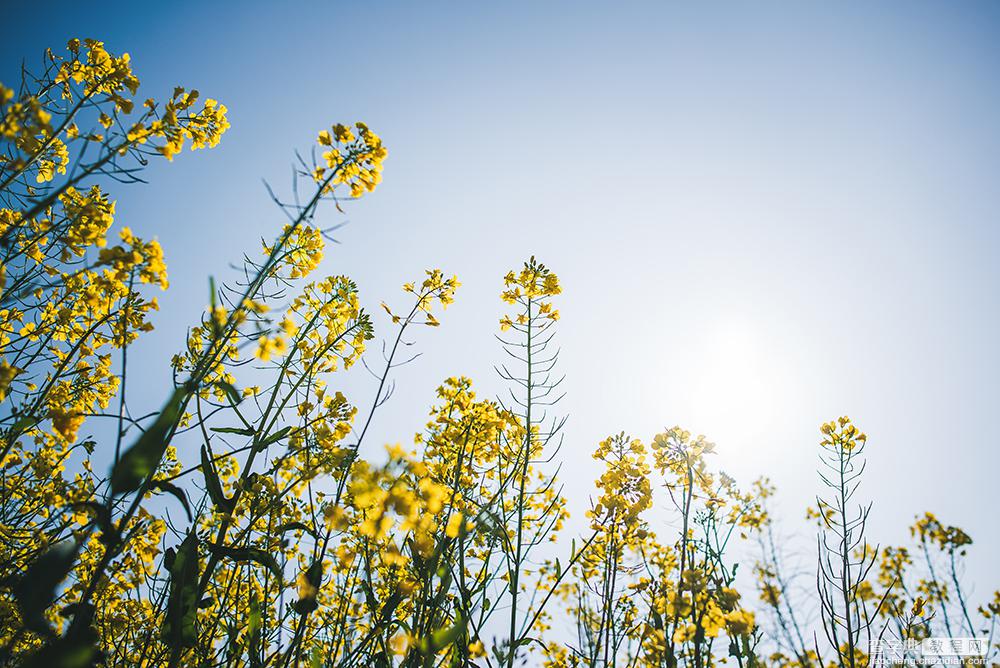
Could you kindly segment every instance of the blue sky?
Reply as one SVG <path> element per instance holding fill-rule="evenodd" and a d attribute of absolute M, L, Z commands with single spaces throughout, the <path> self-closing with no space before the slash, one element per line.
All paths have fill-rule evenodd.
<path fill-rule="evenodd" d="M 363 5 L 335 3 L 108 3 L 98 12 L 83 4 L 8 7 L 0 80 L 11 83 L 19 60 L 77 36 L 103 39 L 112 51 L 130 51 L 146 96 L 162 97 L 180 83 L 228 104 L 232 128 L 215 151 L 187 154 L 147 171 L 151 184 L 118 190 L 120 221 L 164 243 L 173 282 L 152 335 L 141 343 L 143 382 L 131 400 L 154 407 L 165 394 L 166 362 L 206 303 L 207 275 L 232 276 L 226 266 L 277 233 L 282 219 L 266 198 L 261 179 L 286 192 L 294 149 L 308 149 L 317 131 L 335 122 L 364 120 L 383 137 L 390 151 L 382 186 L 342 216 L 330 207 L 323 223 L 347 222 L 322 271 L 354 276 L 371 307 L 400 295 L 398 285 L 437 265 L 465 283 L 439 330 L 418 333 L 422 357 L 399 373 L 399 392 L 380 417 L 380 440 L 406 442 L 421 425 L 439 380 L 458 373 L 471 376 L 487 396 L 500 389 L 492 367 L 501 352 L 494 341 L 501 276 L 533 253 L 560 274 L 564 287 L 560 336 L 570 418 L 564 450 L 566 489 L 581 512 L 595 472 L 588 457 L 599 438 L 623 430 L 646 440 L 665 426 L 680 424 L 719 442 L 719 464 L 744 482 L 765 473 L 777 483 L 788 532 L 812 533 L 798 519 L 819 488 L 814 471 L 820 422 L 848 413 L 872 438 L 865 495 L 876 500 L 871 537 L 886 544 L 902 542 L 914 515 L 929 509 L 974 537 L 969 578 L 983 597 L 993 587 L 1000 536 L 992 494 L 1000 466 L 995 427 L 998 403 L 998 227 L 1000 159 L 1000 5 L 985 2 L 827 3 L 428 3 Z M 375 387 L 356 377 L 344 382 L 361 404 Z"/>

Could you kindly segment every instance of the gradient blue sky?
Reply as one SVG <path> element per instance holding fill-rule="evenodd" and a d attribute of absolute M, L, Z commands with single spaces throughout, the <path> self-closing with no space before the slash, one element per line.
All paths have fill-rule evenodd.
<path fill-rule="evenodd" d="M 565 286 L 560 337 L 570 419 L 564 451 L 567 492 L 581 510 L 595 472 L 588 457 L 598 439 L 623 429 L 645 440 L 663 427 L 679 423 L 719 442 L 719 464 L 744 481 L 765 473 L 778 484 L 788 532 L 812 533 L 798 518 L 819 487 L 814 472 L 819 423 L 849 413 L 872 437 L 865 495 L 878 501 L 870 522 L 873 541 L 901 542 L 915 513 L 932 510 L 974 537 L 969 578 L 978 581 L 977 599 L 994 586 L 1000 531 L 993 499 L 1000 463 L 995 435 L 998 412 L 998 229 L 1000 158 L 1000 4 L 983 2 L 817 3 L 262 3 L 103 3 L 99 12 L 85 3 L 6 3 L 1 78 L 11 84 L 19 59 L 78 36 L 104 39 L 112 51 L 130 51 L 146 95 L 161 97 L 182 83 L 229 105 L 232 128 L 216 151 L 187 154 L 148 170 L 151 185 L 119 189 L 119 218 L 143 235 L 157 235 L 166 248 L 172 283 L 154 332 L 141 344 L 144 381 L 132 400 L 156 406 L 164 395 L 165 363 L 205 304 L 207 276 L 227 277 L 227 264 L 276 234 L 282 219 L 265 197 L 261 177 L 286 193 L 293 149 L 309 147 L 317 130 L 339 121 L 366 120 L 391 150 L 382 187 L 342 216 L 329 207 L 322 222 L 350 221 L 322 268 L 354 277 L 372 308 L 430 265 L 458 274 L 465 284 L 439 330 L 417 336 L 423 357 L 399 373 L 399 392 L 381 417 L 380 440 L 405 442 L 421 425 L 438 381 L 451 374 L 470 374 L 488 396 L 500 388 L 491 366 L 501 353 L 493 341 L 501 276 L 533 252 L 558 272 Z M 360 403 L 375 389 L 356 377 L 348 386 Z"/>

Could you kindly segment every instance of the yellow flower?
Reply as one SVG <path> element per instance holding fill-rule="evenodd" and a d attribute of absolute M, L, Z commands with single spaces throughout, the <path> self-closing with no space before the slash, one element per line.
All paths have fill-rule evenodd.
<path fill-rule="evenodd" d="M 446 526 L 445 533 L 448 538 L 456 538 L 459 534 L 462 528 L 464 519 L 461 512 L 455 511 L 450 516 Z"/>
<path fill-rule="evenodd" d="M 21 370 L 9 364 L 5 358 L 0 361 L 0 402 L 5 398 L 14 379 Z"/>
<path fill-rule="evenodd" d="M 19 334 L 22 337 L 27 337 L 31 341 L 37 341 L 39 338 L 36 332 L 38 328 L 36 324 L 32 322 L 28 322 L 20 329 Z"/>
<path fill-rule="evenodd" d="M 285 353 L 287 349 L 287 345 L 284 339 L 279 336 L 268 336 L 266 335 L 259 338 L 255 352 L 255 357 L 263 361 L 269 361 L 275 355 L 281 355 Z"/>

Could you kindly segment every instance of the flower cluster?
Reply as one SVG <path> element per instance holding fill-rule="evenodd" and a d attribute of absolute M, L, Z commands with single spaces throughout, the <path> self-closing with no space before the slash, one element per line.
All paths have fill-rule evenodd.
<path fill-rule="evenodd" d="M 71 59 L 62 61 L 54 81 L 61 86 L 63 98 L 72 102 L 78 97 L 89 98 L 99 95 L 107 96 L 113 101 L 117 109 L 127 112 L 131 111 L 131 101 L 121 94 L 127 91 L 133 96 L 141 83 L 132 72 L 130 55 L 125 53 L 117 57 L 106 51 L 103 42 L 91 39 L 80 40 L 75 38 L 68 41 L 67 48 L 72 55 Z M 77 92 L 70 82 L 82 85 L 82 91 Z M 81 55 L 81 46 L 85 52 Z"/>
<path fill-rule="evenodd" d="M 501 293 L 502 300 L 508 304 L 521 306 L 521 312 L 515 315 L 504 315 L 500 321 L 501 329 L 505 331 L 516 325 L 519 328 L 527 327 L 530 321 L 537 319 L 553 322 L 559 320 L 559 311 L 554 308 L 549 298 L 561 294 L 558 277 L 532 256 L 519 273 L 511 271 L 504 277 L 505 290 Z"/>
<path fill-rule="evenodd" d="M 864 445 L 867 441 L 867 436 L 853 425 L 849 417 L 843 416 L 836 420 L 823 424 L 821 430 L 825 437 L 821 442 L 822 446 L 834 450 L 849 453 Z"/>
<path fill-rule="evenodd" d="M 434 305 L 439 304 L 443 310 L 454 301 L 454 294 L 461 285 L 457 277 L 446 278 L 440 269 L 425 270 L 426 278 L 418 285 L 414 282 L 409 282 L 403 285 L 403 291 L 416 297 L 416 301 L 413 305 L 408 315 L 404 316 L 395 313 L 384 301 L 381 305 L 392 320 L 393 324 L 408 324 L 415 322 L 429 326 L 436 326 L 440 324 L 432 312 Z M 424 319 L 418 322 L 415 318 L 419 315 Z"/>
<path fill-rule="evenodd" d="M 936 544 L 942 551 L 954 551 L 972 543 L 972 539 L 959 527 L 943 525 L 934 514 L 927 512 L 913 525 L 910 530 L 912 536 L 923 542 L 930 542 Z"/>
<path fill-rule="evenodd" d="M 382 165 L 387 155 L 387 150 L 383 145 L 381 138 L 369 129 L 366 124 L 359 122 L 352 128 L 338 123 L 329 130 L 324 130 L 319 133 L 317 141 L 323 151 L 322 156 L 323 164 L 315 166 L 311 175 L 317 183 L 322 185 L 321 193 L 333 193 L 337 186 L 343 184 L 349 188 L 350 196 L 354 198 L 360 197 L 366 192 L 371 192 L 381 182 Z"/>
<path fill-rule="evenodd" d="M 648 532 L 640 524 L 640 515 L 650 507 L 652 499 L 652 491 L 650 479 L 650 468 L 646 461 L 646 447 L 638 440 L 630 440 L 622 434 L 601 441 L 593 457 L 605 463 L 606 469 L 596 483 L 601 494 L 596 505 L 588 514 L 592 520 L 592 528 L 604 532 L 621 530 L 620 540 L 627 542 L 644 539 Z"/>
<path fill-rule="evenodd" d="M 162 108 L 151 97 L 138 106 L 133 99 L 140 82 L 133 72 L 129 54 L 112 55 L 100 41 L 71 39 L 67 45 L 68 57 L 47 52 L 50 81 L 40 86 L 40 95 L 29 95 L 16 99 L 13 91 L 0 85 L 0 134 L 12 150 L 0 156 L 0 179 L 8 186 L 32 169 L 35 183 L 50 183 L 56 175 L 64 175 L 71 160 L 72 145 L 79 142 L 101 145 L 101 154 L 89 162 L 81 162 L 80 174 L 73 182 L 95 173 L 129 173 L 129 168 L 118 163 L 122 157 L 130 155 L 144 161 L 146 156 L 156 153 L 170 160 L 189 142 L 192 149 L 215 147 L 229 126 L 226 106 L 209 98 L 196 110 L 199 91 L 177 87 Z M 94 123 L 96 127 L 89 131 L 80 130 L 80 123 Z M 86 151 L 78 151 L 81 161 Z"/>

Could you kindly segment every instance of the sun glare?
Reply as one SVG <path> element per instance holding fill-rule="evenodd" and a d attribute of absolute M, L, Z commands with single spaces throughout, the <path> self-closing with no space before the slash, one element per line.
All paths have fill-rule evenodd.
<path fill-rule="evenodd" d="M 789 400 L 788 374 L 780 356 L 768 347 L 759 324 L 747 318 L 729 317 L 711 326 L 697 355 L 699 372 L 693 386 L 694 390 L 691 403 L 699 430 L 711 434 L 718 443 L 720 454 L 733 465 L 743 464 L 747 460 L 743 454 L 753 450 L 759 458 L 762 448 L 766 448 L 766 437 L 778 423 L 781 405 Z"/>

